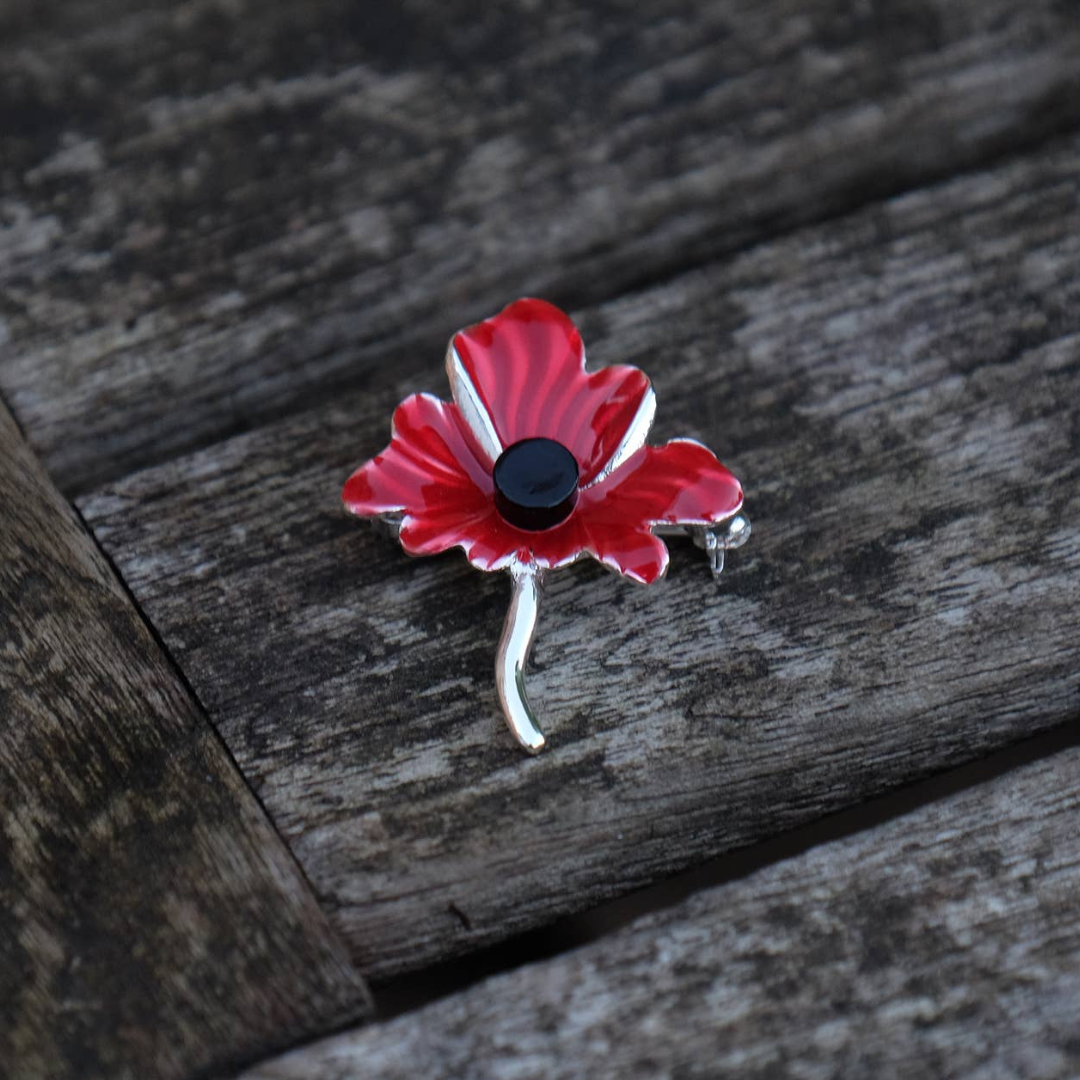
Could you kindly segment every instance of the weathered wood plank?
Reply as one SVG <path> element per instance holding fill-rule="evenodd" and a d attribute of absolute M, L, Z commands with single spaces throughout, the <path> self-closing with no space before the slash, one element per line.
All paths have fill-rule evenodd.
<path fill-rule="evenodd" d="M 366 993 L 295 864 L 71 509 L 61 500 L 0 405 L 0 831 L 0 1076 L 13 1080 L 188 1077 L 197 1069 L 242 1061 L 365 1014 Z"/>
<path fill-rule="evenodd" d="M 636 362 L 653 376 L 660 402 L 656 438 L 689 433 L 714 446 L 744 480 L 756 533 L 715 590 L 698 551 L 677 545 L 667 581 L 642 590 L 585 564 L 553 576 L 540 626 L 532 697 L 545 721 L 551 752 L 525 761 L 497 717 L 492 662 L 507 595 L 506 582 L 473 572 L 458 555 L 410 562 L 390 541 L 339 515 L 337 493 L 348 470 L 384 446 L 392 405 L 410 388 L 443 391 L 440 349 L 419 388 L 390 364 L 367 392 L 130 478 L 83 501 L 83 511 L 196 686 L 197 692 L 369 973 L 381 976 L 496 939 L 913 778 L 977 756 L 1076 713 L 1080 680 L 1080 139 L 1038 156 L 911 195 L 799 234 L 580 316 L 593 363 Z"/>
<path fill-rule="evenodd" d="M 1080 751 L 1073 749 L 878 827 L 817 848 L 737 882 L 706 891 L 578 951 L 501 976 L 397 1020 L 325 1041 L 249 1070 L 242 1080 L 450 1078 L 454 1080 L 672 1077 L 805 1078 L 1034 1077 L 1069 1080 L 1080 1073 L 1080 922 L 1076 919 L 1080 876 Z"/>
<path fill-rule="evenodd" d="M 387 358 L 417 376 L 454 327 L 487 315 L 512 295 L 531 293 L 581 306 L 785 229 L 962 169 L 1080 123 L 1080 9 L 1054 0 L 891 0 L 733 0 L 713 4 L 520 2 L 479 9 L 463 0 L 358 7 L 343 0 L 274 4 L 113 0 L 27 10 L 0 39 L 0 192 L 0 386 L 64 491 L 72 492 L 366 382 Z"/>

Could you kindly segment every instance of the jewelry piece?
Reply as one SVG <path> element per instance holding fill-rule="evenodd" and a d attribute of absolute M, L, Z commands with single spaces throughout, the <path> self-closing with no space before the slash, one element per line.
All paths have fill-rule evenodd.
<path fill-rule="evenodd" d="M 589 555 L 632 580 L 648 585 L 663 575 L 669 562 L 666 545 L 655 533 L 688 533 L 708 555 L 714 578 L 723 570 L 725 551 L 742 545 L 751 535 L 739 482 L 702 443 L 678 438 L 660 447 L 645 445 L 655 412 L 655 395 L 645 374 L 626 364 L 587 373 L 582 339 L 568 316 L 539 299 L 520 299 L 494 317 L 454 334 L 445 359 L 453 402 L 418 393 L 404 400 L 394 413 L 389 447 L 350 476 L 341 494 L 347 512 L 383 521 L 410 555 L 431 555 L 461 546 L 472 565 L 484 571 L 509 570 L 512 583 L 511 603 L 496 657 L 496 689 L 508 727 L 524 749 L 537 754 L 546 744 L 525 694 L 524 674 L 535 627 L 544 573 Z"/>

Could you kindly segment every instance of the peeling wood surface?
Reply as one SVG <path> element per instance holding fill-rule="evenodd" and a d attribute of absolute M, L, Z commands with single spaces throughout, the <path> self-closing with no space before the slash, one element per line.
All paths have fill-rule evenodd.
<path fill-rule="evenodd" d="M 194 1071 L 249 1059 L 365 1014 L 367 995 L 298 869 L 71 509 L 60 498 L 0 405 L 0 884 L 0 1075 L 4 1080 L 190 1077 Z"/>
<path fill-rule="evenodd" d="M 367 973 L 380 977 L 486 944 L 729 849 L 982 754 L 1075 716 L 1080 698 L 1080 140 L 1072 138 L 1039 153 L 814 227 L 579 315 L 592 363 L 636 362 L 653 376 L 660 400 L 656 439 L 684 433 L 704 439 L 744 480 L 755 533 L 714 590 L 699 552 L 677 547 L 666 582 L 643 590 L 584 565 L 553 577 L 541 621 L 532 691 L 552 750 L 525 760 L 497 719 L 492 658 L 507 597 L 506 582 L 471 571 L 458 556 L 410 562 L 388 540 L 339 516 L 336 498 L 346 472 L 385 444 L 392 404 L 420 383 L 392 362 L 373 372 L 365 392 L 124 480 L 83 500 L 82 510 L 179 662 Z M 426 388 L 441 392 L 441 349 L 426 356 Z"/>
<path fill-rule="evenodd" d="M 842 0 L 733 0 L 727 3 L 517 3 L 480 8 L 463 0 L 377 4 L 103 0 L 94 3 L 8 4 L 0 11 L 0 106 L 11 121 L 0 135 L 0 386 L 62 490 L 69 494 L 376 379 L 387 362 L 419 378 L 451 330 L 527 292 L 582 307 L 790 228 L 1031 146 L 1080 122 L 1080 9 L 1060 0 Z"/>
<path fill-rule="evenodd" d="M 501 976 L 397 1020 L 315 1044 L 244 1073 L 243 1080 L 410 1080 L 419 1074 L 430 1080 L 527 1080 L 739 1077 L 866 1080 L 935 1077 L 1070 1079 L 1080 1074 L 1080 923 L 1076 918 L 1080 875 L 1080 751 L 1075 748 L 884 825 L 817 848 L 730 885 L 706 891 L 578 951 Z"/>

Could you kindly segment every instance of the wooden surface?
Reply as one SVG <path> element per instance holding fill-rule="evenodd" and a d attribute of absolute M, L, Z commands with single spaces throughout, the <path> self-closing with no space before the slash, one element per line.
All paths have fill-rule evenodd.
<path fill-rule="evenodd" d="M 54 489 L 0 405 L 0 890 L 0 1076 L 6 1080 L 187 1077 L 199 1069 L 248 1059 L 366 1013 L 366 994 L 293 861 L 76 517 Z"/>
<path fill-rule="evenodd" d="M 367 383 L 388 363 L 416 380 L 429 372 L 450 331 L 527 292 L 580 308 L 789 229 L 1027 148 L 1080 122 L 1080 9 L 1060 0 L 842 0 L 734 0 L 728 3 L 517 3 L 480 8 L 463 2 L 373 4 L 106 1 L 7 6 L 0 19 L 0 101 L 13 122 L 0 127 L 0 386 L 63 491 L 71 493 Z"/>
<path fill-rule="evenodd" d="M 357 968 L 381 980 L 406 971 L 388 1000 L 448 971 L 464 983 L 474 949 L 521 956 L 518 932 L 594 906 L 684 868 L 697 883 L 702 861 L 847 808 L 1075 720 L 1080 704 L 1080 6 L 1060 0 L 750 0 L 503 4 L 216 0 L 11 0 L 0 7 L 0 390 L 51 478 L 0 415 L 0 1077 L 206 1077 L 367 1015 Z M 263 1069 L 265 1075 L 469 1075 L 558 1076 L 562 1061 L 591 1075 L 1003 1076 L 1076 1076 L 1076 750 L 686 903 L 591 947 Z M 755 534 L 714 590 L 702 554 L 675 542 L 668 581 L 645 591 L 583 564 L 553 577 L 542 611 L 531 689 L 552 748 L 535 761 L 522 756 L 497 718 L 492 665 L 508 587 L 451 557 L 415 562 L 338 511 L 346 473 L 385 444 L 392 406 L 414 389 L 445 394 L 441 354 L 451 331 L 529 292 L 574 310 L 594 364 L 638 363 L 660 392 L 656 439 L 689 434 L 710 443 L 744 480 Z M 55 489 L 76 498 L 121 575 L 123 586 Z"/>
<path fill-rule="evenodd" d="M 397 1020 L 319 1043 L 245 1072 L 243 1080 L 410 1080 L 420 1074 L 429 1080 L 695 1078 L 799 1078 L 803 1080 L 950 1077 L 1070 1080 L 1080 1073 L 1080 920 L 1080 750 L 1073 749 L 890 823 L 820 847 L 645 919 L 582 950 L 513 972 Z"/>
<path fill-rule="evenodd" d="M 1070 139 L 1039 153 L 812 228 L 580 315 L 592 363 L 637 362 L 653 376 L 660 402 L 656 438 L 688 433 L 710 443 L 744 481 L 755 533 L 714 590 L 701 555 L 685 544 L 660 587 L 640 589 L 587 565 L 554 575 L 541 619 L 532 689 L 552 750 L 526 762 L 496 716 L 492 661 L 508 590 L 503 580 L 474 573 L 458 555 L 412 562 L 384 537 L 340 516 L 337 493 L 348 470 L 384 445 L 392 404 L 414 385 L 394 367 L 379 373 L 367 392 L 127 479 L 80 502 L 85 515 L 176 657 L 366 972 L 379 977 L 476 947 L 928 773 L 957 764 L 1075 716 L 1080 693 L 1080 458 L 1080 140 Z M 443 391 L 438 352 L 422 386 Z"/>

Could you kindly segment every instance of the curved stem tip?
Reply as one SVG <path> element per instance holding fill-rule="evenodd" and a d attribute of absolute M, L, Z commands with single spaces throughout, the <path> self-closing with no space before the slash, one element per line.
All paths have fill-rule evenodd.
<path fill-rule="evenodd" d="M 541 583 L 541 571 L 529 564 L 515 562 L 511 567 L 512 589 L 510 605 L 497 651 L 496 666 L 496 688 L 507 724 L 520 745 L 529 753 L 536 754 L 544 748 L 545 740 L 527 698 L 524 685 L 525 671 L 537 621 Z"/>

